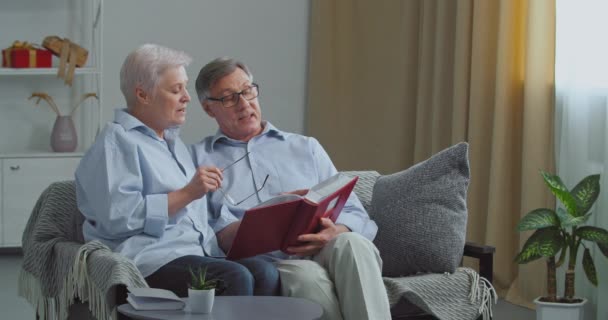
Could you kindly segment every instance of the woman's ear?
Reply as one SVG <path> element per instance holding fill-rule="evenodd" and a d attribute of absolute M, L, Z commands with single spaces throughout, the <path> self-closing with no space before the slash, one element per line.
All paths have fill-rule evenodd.
<path fill-rule="evenodd" d="M 135 89 L 135 93 L 137 101 L 142 104 L 147 104 L 149 99 L 149 96 L 146 91 L 139 87 L 136 87 Z"/>

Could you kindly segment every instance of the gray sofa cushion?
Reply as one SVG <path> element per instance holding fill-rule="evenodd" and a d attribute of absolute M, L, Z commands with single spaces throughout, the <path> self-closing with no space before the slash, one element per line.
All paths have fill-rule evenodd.
<path fill-rule="evenodd" d="M 382 272 L 386 276 L 403 276 L 423 272 L 454 272 L 461 260 L 465 243 L 467 215 L 466 198 L 469 181 L 468 144 L 460 143 L 438 153 L 426 160 L 398 173 L 379 177 L 373 189 L 371 216 L 379 226 L 379 232 L 374 242 L 378 248 L 384 263 Z"/>
<path fill-rule="evenodd" d="M 373 188 L 377 180 L 380 175 L 377 171 L 342 171 L 342 173 L 349 177 L 353 177 L 357 176 L 358 180 L 355 186 L 353 191 L 357 196 L 361 202 L 367 212 L 371 214 L 372 208 L 371 203 Z"/>

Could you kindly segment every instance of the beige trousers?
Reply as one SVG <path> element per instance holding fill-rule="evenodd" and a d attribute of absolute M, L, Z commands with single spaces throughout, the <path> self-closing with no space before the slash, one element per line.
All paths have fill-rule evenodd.
<path fill-rule="evenodd" d="M 377 249 L 371 241 L 354 232 L 342 233 L 330 242 L 316 255 L 310 260 L 283 260 L 277 263 L 281 278 L 282 292 L 284 296 L 305 298 L 321 304 L 324 313 L 322 320 L 357 320 L 361 319 L 386 320 L 391 319 L 388 299 L 381 275 L 382 262 Z"/>

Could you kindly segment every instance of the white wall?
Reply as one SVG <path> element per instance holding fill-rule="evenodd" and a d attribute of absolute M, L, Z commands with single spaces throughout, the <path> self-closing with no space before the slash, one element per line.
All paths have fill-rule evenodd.
<path fill-rule="evenodd" d="M 104 123 L 113 118 L 113 108 L 125 105 L 119 89 L 118 74 L 126 54 L 142 43 L 151 42 L 186 51 L 193 57 L 193 62 L 188 69 L 190 83 L 188 88 L 193 100 L 189 105 L 187 121 L 181 131 L 183 140 L 187 143 L 195 142 L 208 135 L 216 133 L 217 124 L 203 112 L 196 98 L 194 83 L 199 70 L 206 63 L 219 56 L 230 56 L 242 60 L 251 68 L 256 82 L 260 84 L 260 102 L 263 116 L 282 130 L 302 133 L 304 126 L 304 112 L 306 101 L 306 81 L 307 73 L 309 0 L 172 0 L 106 0 L 104 4 L 103 69 L 103 113 Z"/>

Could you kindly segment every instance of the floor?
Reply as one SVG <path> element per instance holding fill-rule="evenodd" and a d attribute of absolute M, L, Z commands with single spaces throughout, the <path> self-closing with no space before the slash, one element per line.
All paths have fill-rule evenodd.
<path fill-rule="evenodd" d="M 14 319 L 18 320 L 25 319 L 35 319 L 35 314 L 33 309 L 25 299 L 17 295 L 17 287 L 20 264 L 21 264 L 21 256 L 10 254 L 2 254 L 0 257 L 0 284 L 0 309 L 2 312 L 0 318 L 5 319 Z"/>
<path fill-rule="evenodd" d="M 2 312 L 0 318 L 5 319 L 35 319 L 34 310 L 25 299 L 17 295 L 17 286 L 19 270 L 21 262 L 21 256 L 12 254 L 0 254 L 0 285 L 0 309 Z M 535 320 L 535 311 L 514 305 L 500 299 L 498 303 L 494 308 L 494 320 Z"/>

